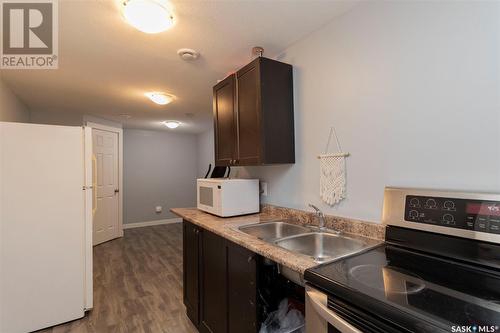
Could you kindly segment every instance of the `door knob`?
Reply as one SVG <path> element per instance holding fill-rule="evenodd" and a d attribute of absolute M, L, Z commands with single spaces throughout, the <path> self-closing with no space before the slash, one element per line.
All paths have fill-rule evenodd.
<path fill-rule="evenodd" d="M 117 193 L 119 193 L 119 189 L 115 189 L 114 191 L 115 195 Z"/>

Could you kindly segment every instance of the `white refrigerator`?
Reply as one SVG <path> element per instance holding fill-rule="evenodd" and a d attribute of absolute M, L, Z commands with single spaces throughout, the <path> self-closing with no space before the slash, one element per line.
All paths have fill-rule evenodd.
<path fill-rule="evenodd" d="M 93 190 L 92 137 L 90 128 L 0 122 L 0 333 L 30 332 L 83 317 L 86 310 L 92 308 L 92 228 Z"/>

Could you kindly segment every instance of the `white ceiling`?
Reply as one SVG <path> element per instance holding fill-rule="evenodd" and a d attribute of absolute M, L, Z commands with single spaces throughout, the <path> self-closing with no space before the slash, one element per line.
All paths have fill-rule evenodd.
<path fill-rule="evenodd" d="M 174 27 L 162 33 L 151 35 L 140 32 L 126 23 L 121 16 L 120 2 L 114 0 L 100 1 L 61 1 L 59 3 L 59 70 L 3 70 L 1 74 L 3 79 L 28 107 L 33 111 L 70 112 L 93 115 L 121 122 L 128 128 L 163 129 L 161 122 L 170 119 L 180 120 L 184 125 L 177 130 L 194 133 L 200 132 L 211 122 L 212 104 L 212 86 L 220 79 L 251 60 L 251 48 L 256 45 L 263 46 L 268 57 L 276 56 L 287 47 L 351 8 L 355 2 L 349 1 L 200 1 L 172 1 L 176 23 Z M 144 97 L 146 91 L 165 91 L 177 96 L 176 101 L 166 106 L 155 105 Z M 196 62 L 183 62 L 175 52 L 180 48 L 194 48 L 202 54 Z M 133 117 L 126 121 L 120 114 L 127 114 Z M 185 116 L 190 113 L 195 116 Z"/>

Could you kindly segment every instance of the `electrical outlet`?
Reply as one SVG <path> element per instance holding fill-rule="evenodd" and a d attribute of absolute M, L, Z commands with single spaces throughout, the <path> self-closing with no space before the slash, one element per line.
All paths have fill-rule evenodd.
<path fill-rule="evenodd" d="M 268 183 L 266 182 L 261 182 L 260 185 L 260 192 L 262 196 L 268 196 Z"/>
<path fill-rule="evenodd" d="M 162 212 L 162 206 L 156 206 L 155 208 L 155 212 L 159 214 L 160 213 Z"/>

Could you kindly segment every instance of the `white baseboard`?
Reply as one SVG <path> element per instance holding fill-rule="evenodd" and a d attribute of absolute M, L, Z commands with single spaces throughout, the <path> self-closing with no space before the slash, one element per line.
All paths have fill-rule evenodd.
<path fill-rule="evenodd" d="M 171 218 L 169 219 L 157 220 L 153 221 L 149 221 L 123 224 L 123 229 L 127 229 L 144 227 L 160 225 L 177 223 L 181 223 L 182 222 L 182 218 Z"/>

